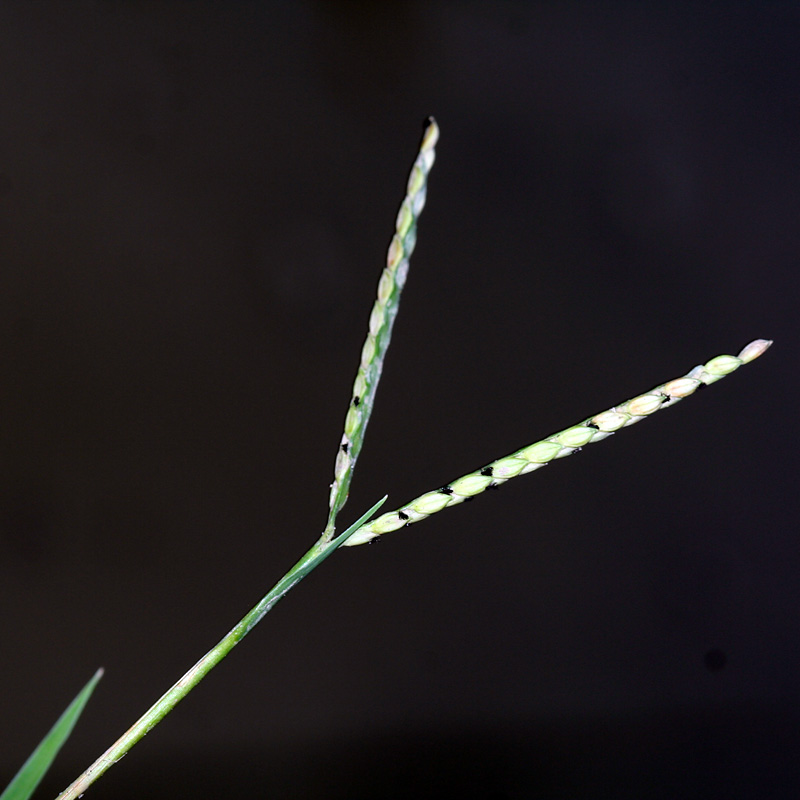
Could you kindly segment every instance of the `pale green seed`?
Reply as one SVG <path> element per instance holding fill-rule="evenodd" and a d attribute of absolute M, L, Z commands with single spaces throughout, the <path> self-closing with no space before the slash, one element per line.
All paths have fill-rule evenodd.
<path fill-rule="evenodd" d="M 625 426 L 629 419 L 629 415 L 620 412 L 615 410 L 608 410 L 592 417 L 590 421 L 596 425 L 601 431 L 608 432 L 613 432 L 618 430 Z"/>
<path fill-rule="evenodd" d="M 478 474 L 474 474 L 465 476 L 457 480 L 450 485 L 453 491 L 456 495 L 470 497 L 475 495 L 485 490 L 489 484 L 493 481 L 492 477 L 489 477 Z"/>
<path fill-rule="evenodd" d="M 390 512 L 379 517 L 368 525 L 377 534 L 385 533 L 397 530 L 405 525 L 406 521 L 401 519 L 398 515 L 398 512 Z"/>
<path fill-rule="evenodd" d="M 561 433 L 554 437 L 563 446 L 572 448 L 581 447 L 589 443 L 597 432 L 595 429 L 590 427 L 576 426 Z"/>
<path fill-rule="evenodd" d="M 372 522 L 367 525 L 363 526 L 350 536 L 344 544 L 347 546 L 356 546 L 368 543 L 379 535 L 379 533 L 372 531 Z"/>
<path fill-rule="evenodd" d="M 429 515 L 440 511 L 448 505 L 451 497 L 438 491 L 434 491 L 421 496 L 410 504 L 411 508 L 422 514 Z"/>
<path fill-rule="evenodd" d="M 374 359 L 376 343 L 374 336 L 368 335 L 367 339 L 366 339 L 362 349 L 361 364 L 364 369 L 367 369 Z"/>
<path fill-rule="evenodd" d="M 370 315 L 369 324 L 369 333 L 376 338 L 384 321 L 385 315 L 385 306 L 382 305 L 376 302 Z"/>
<path fill-rule="evenodd" d="M 433 118 L 429 118 L 427 127 L 426 127 L 420 149 L 425 153 L 429 153 L 433 156 L 433 149 L 438 141 L 440 132 L 437 124 Z"/>
<path fill-rule="evenodd" d="M 348 454 L 340 448 L 335 461 L 334 474 L 336 480 L 340 480 L 350 465 L 350 458 Z"/>
<path fill-rule="evenodd" d="M 745 346 L 739 354 L 739 359 L 744 363 L 748 363 L 763 354 L 772 344 L 772 340 L 759 339 L 752 342 Z"/>
<path fill-rule="evenodd" d="M 680 378 L 669 382 L 663 386 L 663 391 L 671 397 L 676 398 L 681 398 L 686 397 L 692 394 L 700 384 L 700 381 L 689 378 Z"/>
<path fill-rule="evenodd" d="M 387 267 L 391 272 L 395 269 L 402 258 L 404 254 L 403 249 L 403 244 L 399 236 L 395 234 L 392 239 L 387 256 Z"/>
<path fill-rule="evenodd" d="M 412 196 L 419 192 L 425 181 L 425 172 L 421 169 L 418 163 L 412 168 L 407 187 L 407 193 Z"/>
<path fill-rule="evenodd" d="M 367 387 L 366 379 L 363 371 L 359 371 L 353 385 L 353 396 L 362 397 L 366 394 Z"/>
<path fill-rule="evenodd" d="M 414 218 L 411 208 L 410 200 L 406 199 L 401 205 L 396 222 L 396 231 L 401 238 L 404 237 L 411 226 Z"/>
<path fill-rule="evenodd" d="M 626 410 L 631 414 L 638 416 L 646 416 L 653 413 L 659 409 L 665 400 L 664 396 L 660 394 L 645 394 L 629 401 L 625 405 Z"/>
<path fill-rule="evenodd" d="M 352 438 L 353 435 L 360 422 L 360 412 L 356 407 L 351 406 L 348 411 L 345 420 L 344 430 L 345 434 L 348 438 Z"/>
<path fill-rule="evenodd" d="M 511 457 L 507 457 L 492 463 L 493 475 L 499 478 L 509 478 L 517 476 L 524 469 L 528 462 L 522 459 Z"/>
<path fill-rule="evenodd" d="M 391 295 L 393 288 L 393 274 L 386 268 L 382 273 L 379 281 L 377 295 L 377 301 L 382 305 L 386 305 Z"/>
<path fill-rule="evenodd" d="M 741 359 L 734 356 L 721 355 L 709 361 L 705 366 L 706 370 L 713 375 L 726 375 L 736 370 L 742 363 Z"/>
<path fill-rule="evenodd" d="M 542 441 L 534 444 L 526 448 L 519 452 L 520 456 L 530 462 L 537 463 L 545 463 L 550 461 L 557 456 L 562 447 L 558 442 Z"/>

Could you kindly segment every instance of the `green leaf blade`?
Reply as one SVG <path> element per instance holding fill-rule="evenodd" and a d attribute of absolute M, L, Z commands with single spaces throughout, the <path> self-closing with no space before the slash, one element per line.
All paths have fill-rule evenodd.
<path fill-rule="evenodd" d="M 103 673 L 102 667 L 94 675 L 74 699 L 26 761 L 0 796 L 0 800 L 28 800 L 37 787 L 71 733 L 87 702 Z"/>

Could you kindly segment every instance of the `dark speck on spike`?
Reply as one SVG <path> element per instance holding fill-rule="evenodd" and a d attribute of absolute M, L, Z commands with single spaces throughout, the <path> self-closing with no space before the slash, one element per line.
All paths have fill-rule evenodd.
<path fill-rule="evenodd" d="M 357 395 L 356 394 L 353 398 L 353 406 L 358 407 L 360 403 L 361 398 Z"/>
<path fill-rule="evenodd" d="M 590 427 L 596 430 L 599 430 L 599 426 L 592 421 L 590 420 L 584 423 L 585 427 Z"/>
<path fill-rule="evenodd" d="M 491 477 L 493 474 L 493 467 L 489 466 L 482 468 L 480 472 L 481 476 Z"/>
<path fill-rule="evenodd" d="M 348 451 L 349 446 L 347 442 L 345 442 L 341 444 L 341 448 L 340 448 L 342 452 L 347 453 Z"/>
<path fill-rule="evenodd" d="M 402 511 L 398 511 L 398 518 L 402 520 L 408 520 L 410 516 Z"/>
<path fill-rule="evenodd" d="M 449 486 L 444 486 L 439 489 L 438 491 L 443 494 L 448 495 L 454 494 L 453 493 L 453 488 L 448 485 Z"/>

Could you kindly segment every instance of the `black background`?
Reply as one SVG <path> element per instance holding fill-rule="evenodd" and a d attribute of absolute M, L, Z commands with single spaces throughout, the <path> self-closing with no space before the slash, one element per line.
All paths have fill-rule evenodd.
<path fill-rule="evenodd" d="M 390 507 L 762 336 L 777 342 L 763 358 L 672 410 L 585 452 L 377 543 L 337 554 L 299 588 L 158 728 L 90 791 L 92 797 L 439 797 L 789 798 L 800 790 L 800 613 L 796 437 L 800 126 L 800 7 L 795 3 L 293 3 L 8 3 L 0 8 L 0 780 L 8 779 L 64 706 L 99 664 L 107 673 L 40 796 L 60 790 L 226 631 L 312 543 L 324 524 L 332 464 L 378 276 L 425 116 L 435 114 L 443 131 L 404 300 L 344 523 L 388 491 Z"/>

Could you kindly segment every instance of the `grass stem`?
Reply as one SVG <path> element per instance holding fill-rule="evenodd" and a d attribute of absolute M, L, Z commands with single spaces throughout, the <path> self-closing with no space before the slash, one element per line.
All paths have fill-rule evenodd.
<path fill-rule="evenodd" d="M 76 800 L 93 783 L 171 712 L 179 702 L 189 694 L 211 670 L 225 658 L 228 654 L 278 602 L 283 597 L 309 573 L 331 554 L 368 519 L 372 516 L 385 501 L 385 496 L 345 532 L 330 542 L 317 542 L 234 627 L 155 702 L 136 722 L 66 789 L 58 796 L 57 800 Z"/>

